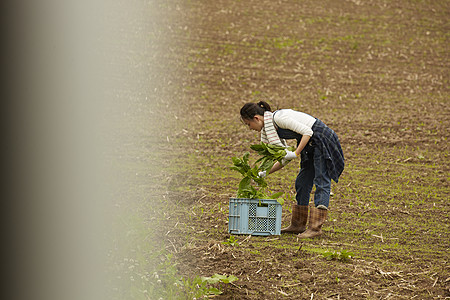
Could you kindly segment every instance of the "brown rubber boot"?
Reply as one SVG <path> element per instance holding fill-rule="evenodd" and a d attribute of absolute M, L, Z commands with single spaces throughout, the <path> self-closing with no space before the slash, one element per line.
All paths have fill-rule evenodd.
<path fill-rule="evenodd" d="M 308 215 L 308 205 L 301 205 L 293 204 L 292 211 L 291 221 L 291 225 L 287 228 L 281 229 L 281 233 L 296 233 L 296 234 L 304 232 L 306 230 L 306 226 Z"/>
<path fill-rule="evenodd" d="M 324 223 L 326 219 L 328 210 L 326 209 L 320 209 L 316 207 L 311 207 L 310 212 L 310 216 L 309 220 L 308 229 L 304 232 L 298 235 L 298 238 L 310 238 L 314 237 L 319 236 L 322 234 L 322 226 Z"/>

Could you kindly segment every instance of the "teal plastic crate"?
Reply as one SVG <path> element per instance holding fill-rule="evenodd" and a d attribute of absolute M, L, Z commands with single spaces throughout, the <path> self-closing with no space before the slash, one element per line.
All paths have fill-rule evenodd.
<path fill-rule="evenodd" d="M 281 222 L 282 208 L 281 204 L 276 201 L 278 200 L 268 199 L 256 199 L 234 198 L 230 198 L 229 207 L 229 223 L 228 225 L 229 233 L 234 234 L 246 234 L 266 236 L 269 235 L 281 235 Z"/>

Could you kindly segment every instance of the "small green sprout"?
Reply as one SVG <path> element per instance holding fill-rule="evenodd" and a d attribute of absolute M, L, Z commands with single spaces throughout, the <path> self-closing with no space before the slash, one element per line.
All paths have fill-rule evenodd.
<path fill-rule="evenodd" d="M 323 253 L 323 255 L 327 260 L 331 260 L 348 261 L 352 258 L 354 254 L 352 252 L 345 250 L 341 250 L 343 251 L 328 251 Z"/>
<path fill-rule="evenodd" d="M 233 236 L 230 236 L 230 238 L 228 238 L 226 242 L 223 242 L 223 244 L 232 246 L 236 246 L 240 244 L 238 244 L 238 240 L 235 236 L 231 235 Z"/>

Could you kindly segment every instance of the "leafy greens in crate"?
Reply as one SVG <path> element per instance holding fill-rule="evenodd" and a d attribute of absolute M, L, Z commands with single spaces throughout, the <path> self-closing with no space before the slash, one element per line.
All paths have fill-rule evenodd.
<path fill-rule="evenodd" d="M 258 174 L 261 171 L 265 171 L 270 170 L 276 161 L 281 161 L 286 154 L 285 148 L 283 147 L 263 143 L 254 145 L 249 148 L 258 152 L 262 157 L 256 161 L 253 167 L 249 165 L 249 152 L 245 153 L 242 158 L 232 157 L 233 165 L 231 169 L 235 170 L 241 174 L 243 178 L 239 184 L 237 195 L 238 198 L 261 199 L 276 199 L 281 204 L 285 203 L 283 199 L 279 198 L 284 192 L 279 192 L 272 195 L 268 196 L 266 192 L 267 187 L 267 183 L 264 178 L 259 177 Z M 256 187 L 252 184 L 252 183 L 256 183 Z"/>

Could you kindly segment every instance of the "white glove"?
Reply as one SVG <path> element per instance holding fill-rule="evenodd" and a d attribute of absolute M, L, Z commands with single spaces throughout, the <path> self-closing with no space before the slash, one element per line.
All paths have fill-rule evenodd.
<path fill-rule="evenodd" d="M 289 161 L 293 159 L 297 158 L 297 154 L 294 152 L 287 150 L 286 149 L 286 154 L 284 158 L 283 159 L 287 161 Z"/>
<path fill-rule="evenodd" d="M 260 171 L 258 174 L 259 177 L 261 178 L 265 178 L 266 176 L 266 171 Z"/>
<path fill-rule="evenodd" d="M 281 160 L 281 164 L 283 167 L 287 165 L 290 161 L 298 157 L 296 156 L 298 155 L 294 154 L 296 153 L 288 150 L 284 150 L 286 151 L 286 153 L 285 157 Z"/>

